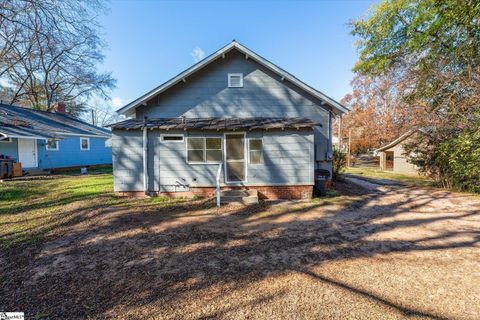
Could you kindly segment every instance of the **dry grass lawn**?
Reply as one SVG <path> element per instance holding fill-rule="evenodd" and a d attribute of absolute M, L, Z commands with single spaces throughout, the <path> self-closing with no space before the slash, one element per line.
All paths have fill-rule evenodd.
<path fill-rule="evenodd" d="M 0 202 L 0 272 L 1 276 L 0 311 L 25 311 L 27 318 L 95 319 L 102 318 L 135 319 L 184 319 L 211 318 L 234 319 L 299 319 L 344 318 L 367 319 L 432 318 L 480 319 L 480 199 L 439 190 L 401 187 L 384 187 L 383 192 L 370 193 L 346 184 L 337 185 L 339 196 L 325 200 L 256 205 L 248 207 L 224 206 L 218 209 L 208 200 L 186 201 L 116 199 L 109 189 L 110 174 L 91 177 L 62 178 L 54 180 L 60 190 L 65 185 L 95 185 L 96 191 L 84 192 L 87 196 L 64 200 L 69 191 L 64 192 L 46 208 L 40 204 L 56 190 L 52 185 L 49 192 L 29 195 L 27 200 L 14 206 L 15 196 Z M 7 189 L 12 192 L 21 185 L 9 185 Z M 29 182 L 31 191 L 40 182 Z"/>

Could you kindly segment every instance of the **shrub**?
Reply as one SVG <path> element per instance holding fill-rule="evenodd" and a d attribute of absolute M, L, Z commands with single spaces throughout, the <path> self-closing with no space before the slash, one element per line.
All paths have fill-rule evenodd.
<path fill-rule="evenodd" d="M 421 171 L 427 174 L 447 188 L 477 193 L 480 193 L 480 130 L 476 128 L 456 132 L 441 130 L 418 138 L 418 140 L 407 145 L 406 149 L 410 157 L 410 161 L 419 167 Z"/>
<path fill-rule="evenodd" d="M 337 180 L 340 174 L 345 171 L 347 160 L 347 156 L 346 152 L 344 152 L 337 148 L 333 148 L 332 173 L 332 178 L 333 180 Z"/>

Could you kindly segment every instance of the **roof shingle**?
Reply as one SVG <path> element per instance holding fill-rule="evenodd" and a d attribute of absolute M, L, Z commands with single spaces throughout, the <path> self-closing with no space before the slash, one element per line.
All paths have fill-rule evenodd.
<path fill-rule="evenodd" d="M 301 129 L 312 128 L 313 126 L 320 125 L 309 119 L 305 118 L 157 118 L 155 119 L 147 119 L 146 121 L 137 119 L 130 119 L 109 125 L 114 129 L 140 129 L 144 127 L 165 130 L 209 130 L 213 131 L 236 130 L 244 129 L 245 130 L 260 130 L 283 129 Z"/>
<path fill-rule="evenodd" d="M 47 112 L 10 105 L 0 104 L 0 132 L 8 136 L 21 136 L 30 137 L 57 138 L 65 134 L 86 135 L 109 136 L 111 134 L 109 130 L 97 127 L 82 121 L 63 114 Z"/>

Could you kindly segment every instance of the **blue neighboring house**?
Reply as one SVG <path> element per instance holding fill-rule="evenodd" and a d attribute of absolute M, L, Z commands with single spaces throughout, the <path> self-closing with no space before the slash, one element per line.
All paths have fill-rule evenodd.
<path fill-rule="evenodd" d="M 109 130 L 98 127 L 66 115 L 64 107 L 60 105 L 55 112 L 46 112 L 1 103 L 0 108 L 0 157 L 8 157 L 22 163 L 22 168 L 31 169 L 49 169 L 112 164 L 112 158 L 110 142 L 111 134 Z"/>

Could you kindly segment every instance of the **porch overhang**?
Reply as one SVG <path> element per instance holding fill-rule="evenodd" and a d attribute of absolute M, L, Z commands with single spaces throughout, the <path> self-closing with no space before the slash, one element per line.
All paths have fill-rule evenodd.
<path fill-rule="evenodd" d="M 170 130 L 181 130 L 185 131 L 189 130 L 210 131 L 224 131 L 247 130 L 247 131 L 258 130 L 312 129 L 315 126 L 321 126 L 321 124 L 317 123 L 310 119 L 304 118 L 270 118 L 258 117 L 256 118 L 161 118 L 140 120 L 138 119 L 131 119 L 109 125 L 113 129 L 137 130 L 145 128 L 149 129 Z"/>

